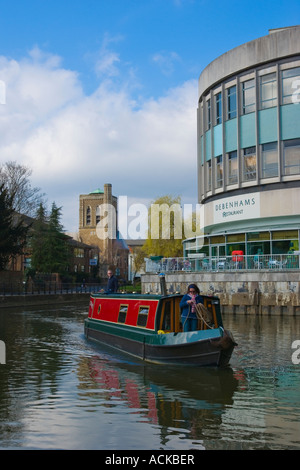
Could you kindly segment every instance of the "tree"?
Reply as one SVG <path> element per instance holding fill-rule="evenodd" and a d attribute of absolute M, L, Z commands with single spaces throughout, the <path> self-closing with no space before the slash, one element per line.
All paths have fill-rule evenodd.
<path fill-rule="evenodd" d="M 183 255 L 182 241 L 184 236 L 183 233 L 183 225 L 181 203 L 181 197 L 174 197 L 167 195 L 157 199 L 151 205 L 148 212 L 148 237 L 143 247 L 144 252 L 149 256 L 178 257 Z"/>
<path fill-rule="evenodd" d="M 29 169 L 29 168 L 14 161 L 4 163 L 0 167 L 0 184 L 4 184 L 12 201 L 12 206 L 15 211 L 19 213 L 33 217 L 37 210 L 45 195 L 40 193 L 40 188 L 31 186 L 29 179 L 33 171 Z"/>
<path fill-rule="evenodd" d="M 48 259 L 49 271 L 47 272 L 57 273 L 61 274 L 65 272 L 69 263 L 70 257 L 70 248 L 66 236 L 63 232 L 63 227 L 60 221 L 61 215 L 61 208 L 58 208 L 55 203 L 53 203 L 50 215 L 46 241 L 47 259 Z"/>
<path fill-rule="evenodd" d="M 133 284 L 135 281 L 135 277 L 137 273 L 143 269 L 144 269 L 145 265 L 145 260 L 146 254 L 142 247 L 135 247 L 132 251 L 131 256 L 132 254 L 132 258 L 133 264 L 132 262 L 133 280 Z"/>
<path fill-rule="evenodd" d="M 22 254 L 24 246 L 26 242 L 26 238 L 29 227 L 24 225 L 23 220 L 16 214 L 14 212 L 12 205 L 12 199 L 3 183 L 0 187 L 0 270 L 4 270 L 10 258 L 20 254 Z"/>
<path fill-rule="evenodd" d="M 65 273 L 67 267 L 70 259 L 70 249 L 68 244 L 66 235 L 63 232 L 63 227 L 60 222 L 61 212 L 61 208 L 58 208 L 55 203 L 53 203 L 50 215 L 48 218 L 43 204 L 40 204 L 37 214 L 35 223 L 33 227 L 33 231 L 31 240 L 32 258 L 32 268 L 41 273 Z"/>
<path fill-rule="evenodd" d="M 38 208 L 33 226 L 30 243 L 31 249 L 31 268 L 36 271 L 41 272 L 46 272 L 45 247 L 48 227 L 47 224 L 48 221 L 45 207 L 41 202 Z"/>

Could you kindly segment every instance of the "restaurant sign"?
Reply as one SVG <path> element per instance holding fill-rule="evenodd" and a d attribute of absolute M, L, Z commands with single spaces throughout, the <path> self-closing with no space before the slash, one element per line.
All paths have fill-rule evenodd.
<path fill-rule="evenodd" d="M 247 194 L 238 196 L 234 196 L 215 201 L 214 203 L 214 223 L 220 223 L 237 221 L 245 219 L 260 218 L 260 193 L 249 193 Z"/>

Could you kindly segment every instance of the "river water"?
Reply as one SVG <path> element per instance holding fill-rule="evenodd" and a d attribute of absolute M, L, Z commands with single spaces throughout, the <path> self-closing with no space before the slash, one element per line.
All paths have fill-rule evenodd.
<path fill-rule="evenodd" d="M 115 352 L 86 340 L 83 334 L 83 323 L 87 313 L 86 306 L 68 306 L 56 308 L 0 309 L 0 338 L 6 345 L 6 364 L 0 364 L 0 449 L 38 449 L 167 450 L 213 450 L 300 449 L 300 367 L 298 350 L 292 347 L 294 342 L 300 339 L 300 317 L 267 317 L 226 315 L 224 322 L 238 343 L 229 368 L 222 370 L 214 368 L 181 368 L 147 365 L 124 354 Z"/>

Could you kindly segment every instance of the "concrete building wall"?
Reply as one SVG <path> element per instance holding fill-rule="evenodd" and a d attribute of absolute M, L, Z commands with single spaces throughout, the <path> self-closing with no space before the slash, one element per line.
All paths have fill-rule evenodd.
<path fill-rule="evenodd" d="M 165 276 L 168 293 L 172 293 L 179 292 L 185 294 L 190 283 L 196 283 L 200 289 L 201 293 L 205 295 L 217 295 L 220 299 L 223 313 L 250 314 L 277 315 L 300 315 L 300 282 L 298 273 L 269 273 L 271 272 L 257 273 L 252 272 L 246 273 L 224 273 L 219 272 L 215 273 L 182 273 L 166 274 Z M 160 293 L 160 286 L 158 275 L 152 274 L 146 274 L 142 276 L 142 293 Z"/>
<path fill-rule="evenodd" d="M 202 205 L 201 224 L 206 240 L 202 250 L 207 256 L 212 256 L 212 237 L 221 235 L 225 237 L 238 232 L 243 235 L 269 230 L 279 231 L 288 230 L 293 231 L 293 249 L 299 251 L 300 227 L 300 82 L 300 25 L 268 31 L 268 35 L 246 43 L 227 52 L 210 63 L 201 73 L 198 84 L 197 132 L 198 152 L 197 160 L 198 176 L 198 202 Z M 194 254 L 192 246 L 198 244 L 194 238 L 184 242 L 184 255 Z M 247 255 L 252 254 L 245 243 L 240 249 Z M 287 254 L 292 248 L 284 244 L 281 254 Z M 266 254 L 273 254 L 272 250 L 262 252 Z M 232 254 L 228 250 L 222 254 L 227 255 Z M 253 200 L 253 205 L 244 203 Z M 232 201 L 240 206 L 232 206 Z"/>

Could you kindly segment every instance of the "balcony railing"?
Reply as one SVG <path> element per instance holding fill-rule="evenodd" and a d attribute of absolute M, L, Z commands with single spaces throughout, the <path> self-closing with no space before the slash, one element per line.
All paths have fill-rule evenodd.
<path fill-rule="evenodd" d="M 219 257 L 207 257 L 199 254 L 194 257 L 180 258 L 163 258 L 159 261 L 155 261 L 148 259 L 146 263 L 146 272 L 151 273 L 164 272 L 162 273 L 173 272 L 199 272 L 204 271 L 219 272 L 224 271 L 228 272 L 241 270 L 248 271 L 282 271 L 299 270 L 299 262 L 300 256 L 297 254 L 260 255 L 234 255 Z"/>

